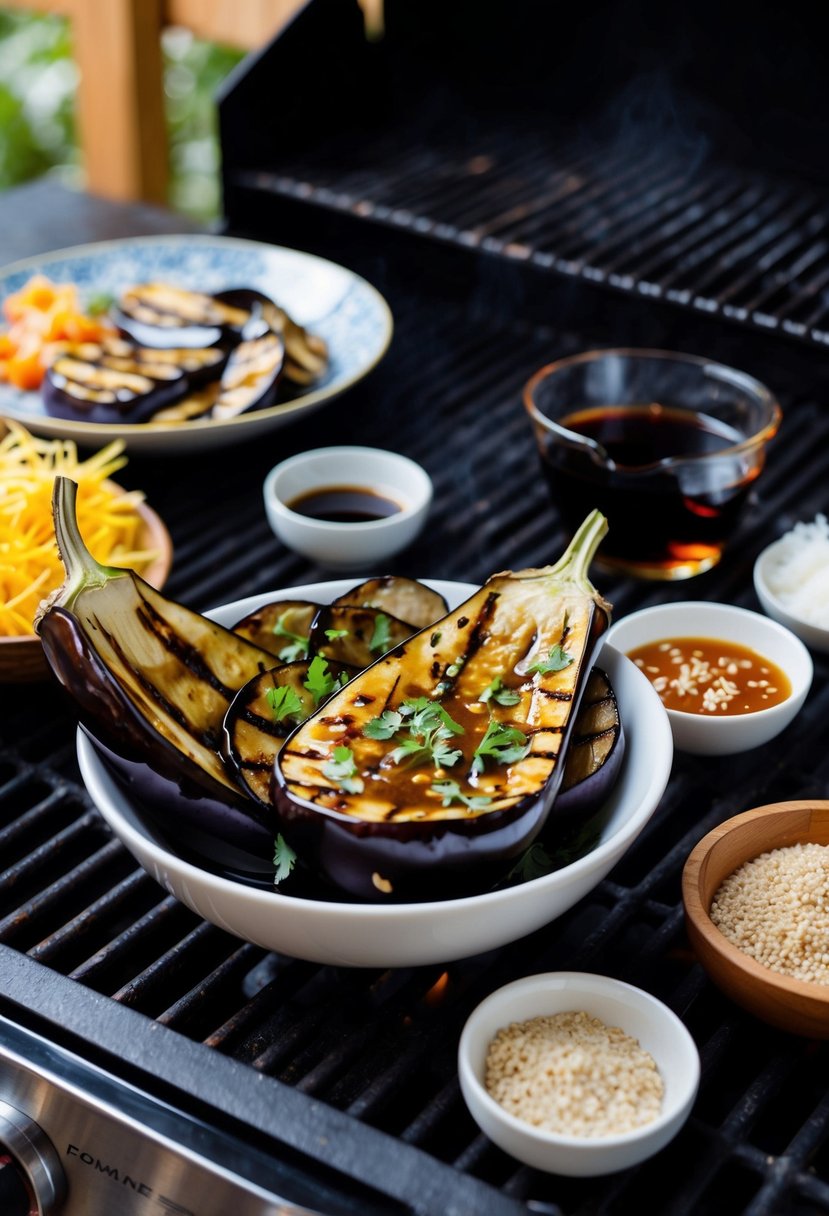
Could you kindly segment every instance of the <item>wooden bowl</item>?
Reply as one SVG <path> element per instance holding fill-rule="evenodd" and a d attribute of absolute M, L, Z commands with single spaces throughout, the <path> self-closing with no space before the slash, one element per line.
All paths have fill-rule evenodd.
<path fill-rule="evenodd" d="M 0 683 L 29 683 L 46 679 L 50 672 L 39 637 L 33 634 L 25 637 L 0 637 Z M 137 508 L 144 525 L 138 535 L 137 542 L 142 549 L 155 551 L 156 556 L 148 565 L 138 571 L 145 580 L 159 590 L 166 582 L 172 563 L 173 550 L 172 541 L 166 526 L 156 512 L 142 502 Z"/>
<path fill-rule="evenodd" d="M 714 895 L 724 879 L 742 864 L 771 850 L 801 843 L 829 844 L 829 801 L 789 801 L 763 806 L 733 817 L 706 835 L 690 854 L 684 868 L 682 885 L 688 935 L 693 949 L 709 976 L 729 997 L 758 1018 L 788 1032 L 814 1038 L 829 1038 L 829 986 L 794 979 L 766 968 L 733 945 L 710 920 L 709 911 Z"/>

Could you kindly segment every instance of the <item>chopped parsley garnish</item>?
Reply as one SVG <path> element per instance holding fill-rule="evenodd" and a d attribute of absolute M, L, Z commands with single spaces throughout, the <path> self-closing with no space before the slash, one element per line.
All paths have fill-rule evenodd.
<path fill-rule="evenodd" d="M 375 620 L 372 636 L 369 642 L 369 649 L 372 653 L 379 652 L 381 655 L 391 648 L 392 644 L 390 626 L 390 619 L 385 613 L 378 613 Z"/>
<path fill-rule="evenodd" d="M 437 767 L 452 767 L 462 755 L 461 751 L 449 746 L 452 736 L 464 733 L 462 726 L 453 720 L 441 705 L 427 697 L 404 700 L 397 710 L 386 710 L 378 717 L 367 723 L 363 730 L 365 737 L 376 739 L 397 739 L 398 745 L 388 754 L 392 762 L 413 765 L 432 763 Z"/>
<path fill-rule="evenodd" d="M 278 834 L 275 840 L 275 845 L 273 861 L 275 868 L 274 885 L 278 885 L 290 875 L 296 863 L 297 855 L 284 839 L 282 835 Z"/>
<path fill-rule="evenodd" d="M 560 644 L 556 644 L 550 651 L 547 659 L 538 659 L 526 669 L 528 673 L 538 672 L 543 674 L 561 671 L 570 665 L 573 661 L 573 656 L 564 651 Z"/>
<path fill-rule="evenodd" d="M 330 641 L 334 641 L 349 636 L 349 630 L 345 629 L 327 629 L 324 631 L 326 638 Z"/>
<path fill-rule="evenodd" d="M 307 658 L 310 647 L 310 641 L 308 635 L 300 635 L 287 628 L 286 621 L 290 615 L 290 609 L 279 617 L 272 631 L 275 636 L 287 638 L 289 643 L 278 652 L 278 656 L 281 661 L 286 663 L 301 660 Z"/>
<path fill-rule="evenodd" d="M 523 759 L 529 751 L 530 742 L 520 729 L 503 724 L 493 718 L 489 723 L 487 730 L 473 755 L 472 770 L 478 774 L 484 771 L 486 759 L 489 758 L 500 764 L 509 764 Z"/>
<path fill-rule="evenodd" d="M 443 806 L 447 807 L 457 800 L 472 810 L 479 810 L 484 809 L 492 803 L 492 797 L 485 795 L 468 795 L 463 792 L 458 782 L 447 780 L 432 783 L 432 790 L 441 796 Z"/>
<path fill-rule="evenodd" d="M 359 777 L 353 753 L 350 748 L 343 745 L 338 745 L 333 749 L 332 758 L 324 763 L 321 770 L 324 775 L 337 784 L 346 792 L 358 794 L 364 790 L 364 781 Z"/>
<path fill-rule="evenodd" d="M 504 686 L 501 676 L 495 676 L 488 686 L 479 694 L 478 701 L 487 703 L 492 700 L 503 706 L 510 706 L 519 703 L 521 699 L 520 693 L 513 689 Z"/>
<path fill-rule="evenodd" d="M 313 658 L 309 666 L 306 678 L 303 682 L 303 686 L 310 692 L 314 699 L 315 706 L 319 706 L 320 702 L 348 682 L 348 676 L 344 673 L 336 677 L 331 674 L 326 659 L 318 655 Z"/>
<path fill-rule="evenodd" d="M 281 722 L 287 718 L 296 718 L 304 716 L 304 709 L 301 699 L 293 688 L 287 685 L 283 686 L 276 685 L 266 690 L 265 697 L 270 708 L 275 722 Z"/>

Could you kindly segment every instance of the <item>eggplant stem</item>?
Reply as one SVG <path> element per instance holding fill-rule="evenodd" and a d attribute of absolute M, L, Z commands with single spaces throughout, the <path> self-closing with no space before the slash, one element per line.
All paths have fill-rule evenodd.
<path fill-rule="evenodd" d="M 595 508 L 583 521 L 564 553 L 555 564 L 550 567 L 547 573 L 553 577 L 588 587 L 593 590 L 588 574 L 589 568 L 598 547 L 608 530 L 608 524 L 604 515 Z"/>
<path fill-rule="evenodd" d="M 59 592 L 60 602 L 65 605 L 70 604 L 79 590 L 104 585 L 115 573 L 124 574 L 123 570 L 117 571 L 98 562 L 91 553 L 83 539 L 78 525 L 76 505 L 78 486 L 72 479 L 58 474 L 54 482 L 52 498 L 53 517 L 58 550 L 66 571 L 66 579 Z"/>
<path fill-rule="evenodd" d="M 516 577 L 534 579 L 543 579 L 556 585 L 573 587 L 594 599 L 604 607 L 608 607 L 588 576 L 588 570 L 598 547 L 608 530 L 607 520 L 600 511 L 594 508 L 582 523 L 565 551 L 555 564 L 538 570 L 524 572 Z"/>

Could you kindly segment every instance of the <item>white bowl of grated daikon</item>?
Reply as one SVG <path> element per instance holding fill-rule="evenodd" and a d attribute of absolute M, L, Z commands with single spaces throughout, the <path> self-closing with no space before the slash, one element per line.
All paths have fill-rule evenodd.
<path fill-rule="evenodd" d="M 824 515 L 818 514 L 813 522 L 798 522 L 794 528 L 761 552 L 754 565 L 754 583 L 756 594 L 765 613 L 791 630 L 814 651 L 829 652 L 829 523 Z"/>

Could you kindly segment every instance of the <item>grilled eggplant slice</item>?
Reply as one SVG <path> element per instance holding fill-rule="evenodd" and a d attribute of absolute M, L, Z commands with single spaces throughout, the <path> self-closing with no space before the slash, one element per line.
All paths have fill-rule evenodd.
<path fill-rule="evenodd" d="M 319 604 L 298 600 L 284 600 L 268 604 L 244 617 L 232 627 L 234 632 L 247 639 L 260 648 L 271 653 L 284 663 L 288 663 L 309 658 L 311 651 L 311 627 L 321 608 Z"/>
<path fill-rule="evenodd" d="M 310 639 L 312 651 L 330 660 L 361 669 L 367 667 L 380 657 L 416 632 L 415 627 L 375 608 L 366 608 L 332 604 L 320 609 L 311 629 Z"/>
<path fill-rule="evenodd" d="M 274 760 L 284 740 L 294 728 L 314 712 L 355 675 L 357 670 L 316 656 L 310 660 L 293 662 L 257 676 L 241 689 L 232 702 L 224 718 L 222 753 L 234 768 L 244 788 L 265 807 L 271 807 L 270 792 Z"/>
<path fill-rule="evenodd" d="M 416 580 L 399 576 L 390 575 L 366 580 L 333 601 L 335 607 L 344 606 L 371 607 L 409 623 L 416 629 L 424 628 L 447 614 L 448 606 L 444 598 L 435 591 Z"/>
<path fill-rule="evenodd" d="M 243 685 L 273 664 L 273 656 L 195 612 L 162 596 L 131 571 L 102 566 L 90 555 L 78 531 L 75 509 L 77 485 L 60 475 L 55 480 L 53 506 L 58 546 L 68 575 L 62 587 L 41 606 L 35 625 L 51 668 L 74 702 L 82 724 L 116 756 L 130 763 L 146 763 L 162 777 L 174 781 L 186 801 L 198 795 L 252 810 L 227 771 L 219 755 L 223 719 L 232 698 Z"/>
<path fill-rule="evenodd" d="M 43 382 L 43 399 L 47 412 L 58 417 L 99 423 L 142 422 L 183 396 L 193 387 L 211 378 L 219 378 L 227 358 L 226 353 L 216 348 L 158 350 L 134 346 L 123 339 L 107 338 L 98 343 L 72 344 L 57 357 L 47 371 Z"/>
<path fill-rule="evenodd" d="M 218 395 L 211 411 L 211 417 L 220 420 L 234 417 L 253 408 L 261 408 L 271 404 L 276 395 L 280 376 L 283 368 L 285 349 L 281 338 L 272 332 L 261 337 L 242 342 L 233 350 L 222 374 Z"/>
<path fill-rule="evenodd" d="M 285 345 L 285 359 L 284 372 L 286 379 L 299 386 L 308 386 L 319 380 L 328 368 L 328 349 L 324 340 L 293 321 L 286 311 L 266 295 L 254 289 L 239 288 L 223 292 L 215 297 L 217 301 L 247 311 L 248 315 L 244 336 L 254 336 L 269 331 L 280 336 Z"/>
<path fill-rule="evenodd" d="M 249 317 L 249 309 L 233 306 L 229 301 L 162 282 L 151 282 L 132 286 L 123 292 L 114 311 L 114 320 L 121 330 L 139 344 L 154 347 L 202 347 L 214 345 L 230 336 L 237 342 Z"/>
<path fill-rule="evenodd" d="M 336 695 L 289 738 L 276 761 L 272 794 L 288 843 L 337 887 L 367 899 L 415 899 L 463 893 L 494 881 L 534 840 L 550 813 L 563 774 L 563 758 L 587 678 L 609 622 L 609 608 L 587 578 L 589 564 L 607 526 L 603 515 L 592 512 L 561 559 L 550 568 L 495 575 L 459 608 L 383 656 Z"/>

